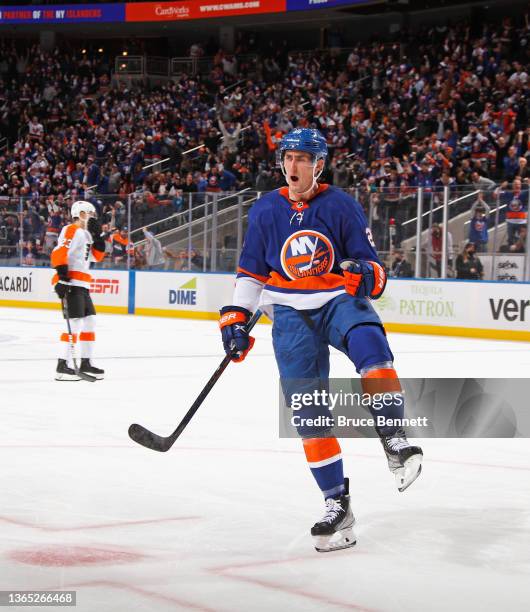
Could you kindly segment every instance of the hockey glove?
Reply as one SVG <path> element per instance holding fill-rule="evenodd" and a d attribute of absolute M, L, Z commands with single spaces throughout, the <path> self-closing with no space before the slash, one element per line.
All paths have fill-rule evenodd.
<path fill-rule="evenodd" d="M 220 319 L 219 324 L 221 331 L 223 344 L 226 354 L 230 356 L 233 361 L 242 362 L 254 344 L 254 338 L 250 336 L 246 328 L 251 317 L 251 313 L 247 309 L 236 306 L 225 306 L 220 311 Z"/>
<path fill-rule="evenodd" d="M 87 229 L 91 235 L 94 240 L 100 237 L 102 232 L 102 228 L 100 222 L 94 217 L 89 217 L 87 224 Z"/>
<path fill-rule="evenodd" d="M 104 238 L 102 235 L 102 227 L 99 221 L 95 217 L 90 217 L 87 223 L 87 229 L 91 235 L 93 240 L 93 247 L 97 250 L 103 253 L 105 252 L 105 243 Z"/>
<path fill-rule="evenodd" d="M 70 292 L 71 285 L 69 281 L 68 273 L 68 269 L 67 265 L 61 265 L 56 267 L 56 271 L 59 279 L 54 288 L 57 294 L 61 300 Z"/>
<path fill-rule="evenodd" d="M 367 297 L 371 299 L 378 299 L 382 294 L 385 288 L 387 279 L 385 270 L 381 265 L 375 262 L 358 260 L 343 260 L 340 264 L 345 280 L 345 288 L 347 292 L 356 297 L 362 298 Z"/>

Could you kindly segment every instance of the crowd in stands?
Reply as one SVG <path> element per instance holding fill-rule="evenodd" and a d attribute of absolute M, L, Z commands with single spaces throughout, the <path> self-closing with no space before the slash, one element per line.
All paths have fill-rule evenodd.
<path fill-rule="evenodd" d="M 287 45 L 272 45 L 258 55 L 245 55 L 244 45 L 231 55 L 218 50 L 208 75 L 186 75 L 153 88 L 113 82 L 109 59 L 83 49 L 44 52 L 36 45 L 25 47 L 4 39 L 0 47 L 0 181 L 0 257 L 23 246 L 28 260 L 47 257 L 75 199 L 89 199 L 96 204 L 112 240 L 127 227 L 126 200 L 133 199 L 132 224 L 137 229 L 186 208 L 187 193 L 197 194 L 193 202 L 201 203 L 200 194 L 252 189 L 263 192 L 284 184 L 276 160 L 276 148 L 283 134 L 296 126 L 316 126 L 327 138 L 331 157 L 324 179 L 340 187 L 354 190 L 370 217 L 379 248 L 384 248 L 389 220 L 394 218 L 397 228 L 415 212 L 417 187 L 438 198 L 446 185 L 452 196 L 475 189 L 486 206 L 478 212 L 486 216 L 495 199 L 504 203 L 514 222 L 508 224 L 508 246 L 517 243 L 526 221 L 530 172 L 529 86 L 530 26 L 528 13 L 496 24 L 460 24 L 432 27 L 391 42 L 360 43 L 346 52 L 334 49 L 305 52 L 292 51 Z M 14 212 L 21 197 L 24 201 L 22 217 Z M 464 199 L 461 209 L 470 210 L 472 202 Z"/>

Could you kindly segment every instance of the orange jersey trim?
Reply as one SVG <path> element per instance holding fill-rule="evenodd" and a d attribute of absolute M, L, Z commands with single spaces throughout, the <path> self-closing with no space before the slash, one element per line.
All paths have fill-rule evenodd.
<path fill-rule="evenodd" d="M 311 463 L 319 462 L 332 457 L 341 453 L 341 449 L 338 440 L 333 437 L 331 438 L 319 438 L 303 439 L 303 445 L 307 461 Z"/>
<path fill-rule="evenodd" d="M 512 212 L 508 211 L 507 213 L 506 211 L 506 219 L 526 219 L 527 217 L 527 213 L 523 211 L 519 212 Z"/>
<path fill-rule="evenodd" d="M 112 240 L 117 242 L 124 246 L 127 246 L 128 244 L 128 238 L 122 238 L 120 234 L 115 234 L 112 236 Z"/>
<path fill-rule="evenodd" d="M 100 251 L 92 247 L 91 251 L 94 258 L 97 262 L 99 262 L 103 260 L 105 256 L 105 252 L 104 251 Z"/>
<path fill-rule="evenodd" d="M 66 229 L 64 237 L 64 241 L 63 245 L 52 251 L 51 258 L 51 263 L 52 267 L 56 267 L 62 265 L 67 265 L 68 251 L 72 240 L 78 228 L 78 226 L 74 224 L 70 224 Z"/>
<path fill-rule="evenodd" d="M 272 271 L 270 277 L 267 282 L 269 286 L 292 290 L 292 291 L 301 290 L 326 290 L 343 288 L 345 284 L 345 280 L 343 276 L 338 274 L 330 273 L 318 276 L 308 276 L 303 278 L 292 280 L 285 280 L 278 272 Z"/>
<path fill-rule="evenodd" d="M 265 283 L 269 280 L 269 277 L 259 275 L 251 272 L 243 268 L 239 267 L 238 266 L 237 273 L 239 274 L 243 274 Z"/>
<path fill-rule="evenodd" d="M 77 280 L 89 283 L 93 282 L 92 281 L 92 275 L 81 272 L 72 270 L 72 271 L 68 270 L 68 278 L 70 279 Z M 56 284 L 59 279 L 58 274 L 55 274 L 52 279 L 52 284 Z"/>
<path fill-rule="evenodd" d="M 307 200 L 298 200 L 300 201 L 308 202 L 310 201 L 320 194 L 325 191 L 329 188 L 329 184 L 321 183 L 323 184 L 318 184 L 318 188 L 316 192 Z M 288 200 L 289 203 L 295 203 L 298 201 L 294 200 L 289 197 L 289 187 L 283 187 L 279 189 L 279 194 Z"/>

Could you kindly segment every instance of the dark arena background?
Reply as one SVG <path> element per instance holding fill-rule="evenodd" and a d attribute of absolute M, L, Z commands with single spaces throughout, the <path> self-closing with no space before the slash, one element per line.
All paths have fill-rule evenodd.
<path fill-rule="evenodd" d="M 83 612 L 199 610 L 221 612 L 362 610 L 384 612 L 522 612 L 530 608 L 530 459 L 527 379 L 530 371 L 530 243 L 527 226 L 530 192 L 530 4 L 516 0 L 187 0 L 171 2 L 13 3 L 0 5 L 0 402 L 0 606 L 74 607 Z M 218 311 L 233 300 L 236 272 L 263 284 L 267 280 L 238 266 L 254 204 L 284 186 L 282 139 L 296 129 L 319 129 L 329 151 L 319 182 L 332 185 L 354 201 L 388 278 L 384 295 L 370 304 L 383 323 L 416 425 L 406 429 L 424 453 L 422 476 L 404 493 L 397 490 L 379 440 L 358 428 L 344 434 L 341 455 L 348 476 L 357 545 L 319 555 L 309 532 L 324 503 L 305 462 L 315 471 L 330 460 L 312 460 L 296 435 L 285 434 L 290 418 L 281 391 L 269 309 L 252 331 L 256 344 L 243 363 L 224 363 Z M 52 278 L 66 263 L 61 254 L 75 244 L 71 229 L 79 200 L 98 218 L 96 251 L 89 275 L 76 277 L 99 315 L 77 335 L 76 322 L 90 313 L 64 315 Z M 300 272 L 326 261 L 318 241 L 286 243 Z M 157 453 L 127 436 L 130 424 L 138 422 L 167 441 L 167 453 Z M 331 375 L 347 387 L 359 374 L 341 349 L 331 348 Z M 283 358 L 294 362 L 303 351 L 295 344 Z M 315 312 L 306 306 L 299 321 L 303 327 Z M 166 440 L 184 418 L 185 432 Z"/>

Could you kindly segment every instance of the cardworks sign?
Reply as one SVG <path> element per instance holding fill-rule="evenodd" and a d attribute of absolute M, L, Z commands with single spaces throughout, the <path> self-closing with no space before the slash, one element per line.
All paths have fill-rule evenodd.
<path fill-rule="evenodd" d="M 279 12 L 286 12 L 286 0 L 252 0 L 240 1 L 201 0 L 192 2 L 162 2 L 130 3 L 126 4 L 126 21 L 172 21 L 233 16 Z"/>

